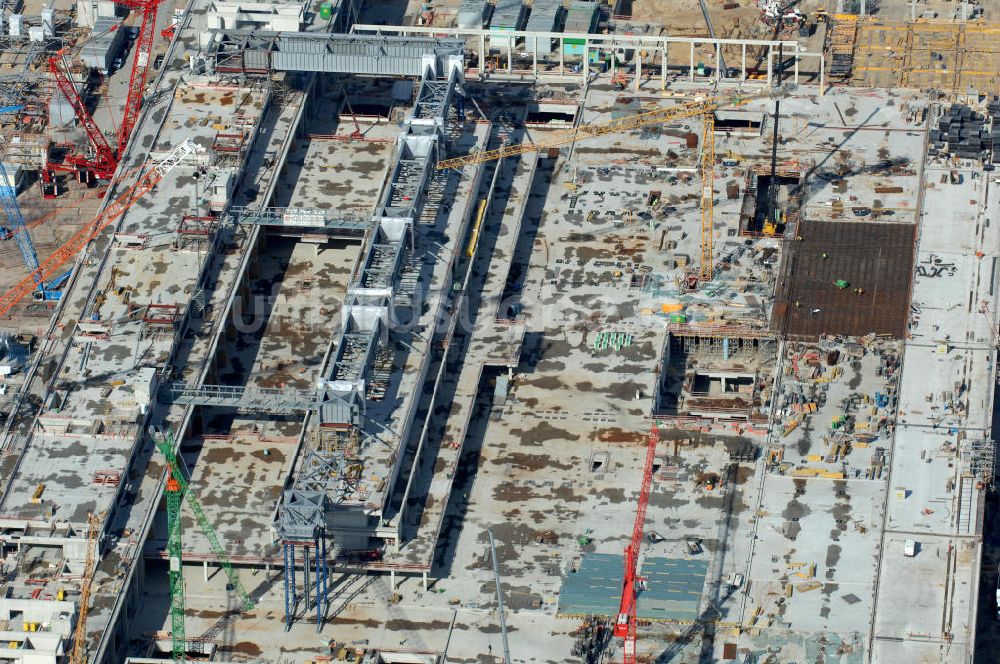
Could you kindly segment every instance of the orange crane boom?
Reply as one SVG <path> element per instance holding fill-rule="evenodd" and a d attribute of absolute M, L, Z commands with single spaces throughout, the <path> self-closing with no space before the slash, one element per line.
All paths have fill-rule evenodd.
<path fill-rule="evenodd" d="M 103 209 L 95 218 L 92 223 L 79 229 L 68 241 L 57 249 L 31 273 L 26 276 L 6 293 L 0 296 L 0 316 L 6 315 L 17 303 L 37 289 L 38 279 L 44 281 L 55 275 L 57 270 L 81 251 L 106 228 L 125 213 L 133 203 L 148 192 L 170 171 L 186 157 L 199 149 L 190 141 L 185 141 L 176 147 L 151 169 L 141 176 L 129 189 Z"/>

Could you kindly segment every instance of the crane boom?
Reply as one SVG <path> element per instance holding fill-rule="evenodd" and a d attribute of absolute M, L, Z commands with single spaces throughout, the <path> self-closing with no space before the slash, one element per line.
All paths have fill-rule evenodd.
<path fill-rule="evenodd" d="M 28 272 L 34 274 L 39 266 L 36 250 L 27 231 L 27 226 L 20 208 L 17 198 L 15 183 L 10 179 L 1 159 L 0 161 L 0 206 L 7 221 L 7 225 L 19 249 Z M 35 276 L 34 285 L 40 289 L 44 288 L 41 276 Z"/>
<path fill-rule="evenodd" d="M 642 579 L 637 576 L 638 560 L 642 541 L 651 485 L 653 468 L 659 434 L 655 421 L 648 436 L 647 448 L 636 516 L 631 539 L 625 550 L 622 592 L 618 617 L 614 629 L 614 636 L 624 639 L 624 664 L 636 664 L 637 596 Z"/>
<path fill-rule="evenodd" d="M 148 69 L 155 31 L 157 12 L 160 0 L 125 1 L 117 0 L 117 4 L 142 10 L 142 22 L 136 44 L 136 50 L 130 75 L 130 82 L 122 121 L 118 133 L 117 155 L 120 159 L 124 153 L 130 137 L 139 116 L 143 94 L 148 74 Z"/>
<path fill-rule="evenodd" d="M 96 543 L 101 523 L 101 516 L 91 513 L 88 517 L 88 541 L 84 573 L 81 583 L 81 594 L 79 600 L 79 614 L 74 632 L 73 647 L 70 660 L 70 664 L 84 664 L 86 653 L 86 625 L 89 612 L 89 600 L 95 569 Z"/>
<path fill-rule="evenodd" d="M 130 75 L 130 79 L 122 121 L 118 131 L 116 147 L 112 148 L 88 111 L 81 97 L 60 64 L 63 57 L 62 52 L 49 59 L 49 67 L 57 86 L 72 106 L 79 123 L 84 126 L 96 156 L 92 159 L 76 155 L 66 161 L 79 169 L 92 171 L 98 178 L 107 179 L 112 178 L 123 155 L 140 113 L 153 43 L 158 6 L 161 0 L 114 0 L 115 4 L 142 11 L 142 21 Z"/>
<path fill-rule="evenodd" d="M 646 125 L 664 123 L 714 111 L 721 104 L 717 99 L 687 102 L 666 108 L 661 108 L 601 123 L 581 124 L 573 128 L 546 135 L 545 139 L 536 143 L 519 143 L 439 161 L 437 165 L 437 169 L 457 168 L 467 165 L 483 163 L 503 158 L 570 144 L 589 138 L 626 131 Z"/>
<path fill-rule="evenodd" d="M 97 156 L 90 164 L 98 175 L 103 178 L 111 177 L 117 165 L 115 154 L 98 126 L 86 108 L 85 103 L 66 73 L 61 63 L 63 57 L 61 53 L 49 58 L 48 63 L 49 69 L 57 86 L 64 96 L 70 103 L 79 122 L 84 128 Z M 73 161 L 74 165 L 82 165 L 89 160 L 78 158 Z"/>
<path fill-rule="evenodd" d="M 711 281 L 714 272 L 713 257 L 713 243 L 714 173 L 715 159 L 714 136 L 714 113 L 705 113 L 703 117 L 703 128 L 701 169 L 702 187 L 701 210 L 701 244 L 700 277 L 702 284 Z"/>
<path fill-rule="evenodd" d="M 173 149 L 159 162 L 143 175 L 126 191 L 102 210 L 95 218 L 92 223 L 80 229 L 64 244 L 57 249 L 35 270 L 0 297 L 0 316 L 6 315 L 14 305 L 34 290 L 37 283 L 52 277 L 61 266 L 74 257 L 92 240 L 98 236 L 104 229 L 126 212 L 133 203 L 147 193 L 168 173 L 189 155 L 199 150 L 193 142 L 186 140 Z"/>

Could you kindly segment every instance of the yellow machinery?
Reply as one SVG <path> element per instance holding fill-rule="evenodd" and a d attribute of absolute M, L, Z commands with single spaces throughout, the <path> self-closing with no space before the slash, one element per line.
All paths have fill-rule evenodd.
<path fill-rule="evenodd" d="M 81 582 L 81 594 L 79 600 L 79 614 L 75 629 L 72 652 L 70 660 L 71 664 L 83 664 L 86 660 L 86 625 L 89 608 L 89 599 L 95 568 L 97 538 L 101 523 L 101 515 L 91 514 L 88 517 L 89 528 L 88 533 L 88 543 L 84 573 Z"/>
<path fill-rule="evenodd" d="M 714 148 L 714 112 L 706 112 L 703 116 L 703 127 L 701 168 L 702 188 L 701 211 L 701 241 L 700 278 L 703 283 L 711 281 L 713 274 L 713 240 L 714 176 L 715 153 Z"/>
<path fill-rule="evenodd" d="M 723 106 L 738 105 L 752 99 L 771 97 L 777 92 L 746 97 L 723 98 L 719 97 L 688 102 L 665 108 L 660 108 L 605 122 L 579 125 L 571 129 L 547 134 L 544 140 L 535 143 L 523 142 L 438 161 L 437 169 L 457 168 L 572 144 L 580 140 L 630 130 L 652 124 L 661 124 L 691 117 L 701 116 L 704 121 L 701 163 L 702 188 L 701 205 L 701 249 L 700 278 L 702 282 L 710 281 L 713 275 L 713 247 L 714 161 L 714 111 Z"/>

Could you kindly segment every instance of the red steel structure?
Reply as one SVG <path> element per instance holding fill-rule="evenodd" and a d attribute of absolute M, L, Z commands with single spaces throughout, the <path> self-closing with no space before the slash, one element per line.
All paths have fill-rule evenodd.
<path fill-rule="evenodd" d="M 75 154 L 66 160 L 76 171 L 91 172 L 99 179 L 108 179 L 113 177 L 139 116 L 144 89 L 146 84 L 155 30 L 158 6 L 161 0 L 115 0 L 115 4 L 142 11 L 142 21 L 136 44 L 136 51 L 133 61 L 123 117 L 117 135 L 117 146 L 112 148 L 88 111 L 83 100 L 70 80 L 62 64 L 63 54 L 59 53 L 49 59 L 48 65 L 58 88 L 71 104 L 78 120 L 85 129 L 94 151 L 94 156 L 90 158 Z"/>
<path fill-rule="evenodd" d="M 624 638 L 624 664 L 636 664 L 637 596 L 645 580 L 637 575 L 639 555 L 644 531 L 644 527 L 651 486 L 654 462 L 659 435 L 658 427 L 654 421 L 648 437 L 647 449 L 637 512 L 631 540 L 625 550 L 622 592 L 618 617 L 614 629 L 615 637 Z"/>

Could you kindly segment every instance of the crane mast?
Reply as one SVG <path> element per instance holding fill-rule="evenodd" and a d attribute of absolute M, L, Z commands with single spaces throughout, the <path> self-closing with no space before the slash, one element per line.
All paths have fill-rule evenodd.
<path fill-rule="evenodd" d="M 185 601 L 182 567 L 182 525 L 180 511 L 182 501 L 187 502 L 202 532 L 208 540 L 229 581 L 229 585 L 239 596 L 243 611 L 250 611 L 255 605 L 238 577 L 221 542 L 179 467 L 179 463 L 174 448 L 173 433 L 169 431 L 165 434 L 157 429 L 151 431 L 155 444 L 167 462 L 167 476 L 165 486 L 168 522 L 168 552 L 169 564 L 168 573 L 171 601 L 172 656 L 175 664 L 181 664 L 186 661 L 186 641 L 184 621 Z"/>
<path fill-rule="evenodd" d="M 84 664 L 86 657 L 86 627 L 89 611 L 90 594 L 96 567 L 95 562 L 96 558 L 97 540 L 101 524 L 102 516 L 91 513 L 88 517 L 88 540 L 84 573 L 81 583 L 81 592 L 79 600 L 79 613 L 74 632 L 73 646 L 70 659 L 70 664 Z"/>
<path fill-rule="evenodd" d="M 654 462 L 659 435 L 658 428 L 655 421 L 649 434 L 637 511 L 631 539 L 625 550 L 624 561 L 624 572 L 619 612 L 613 633 L 616 637 L 624 639 L 624 664 L 636 664 L 637 597 L 644 579 L 638 576 L 638 562 L 650 492 Z"/>

